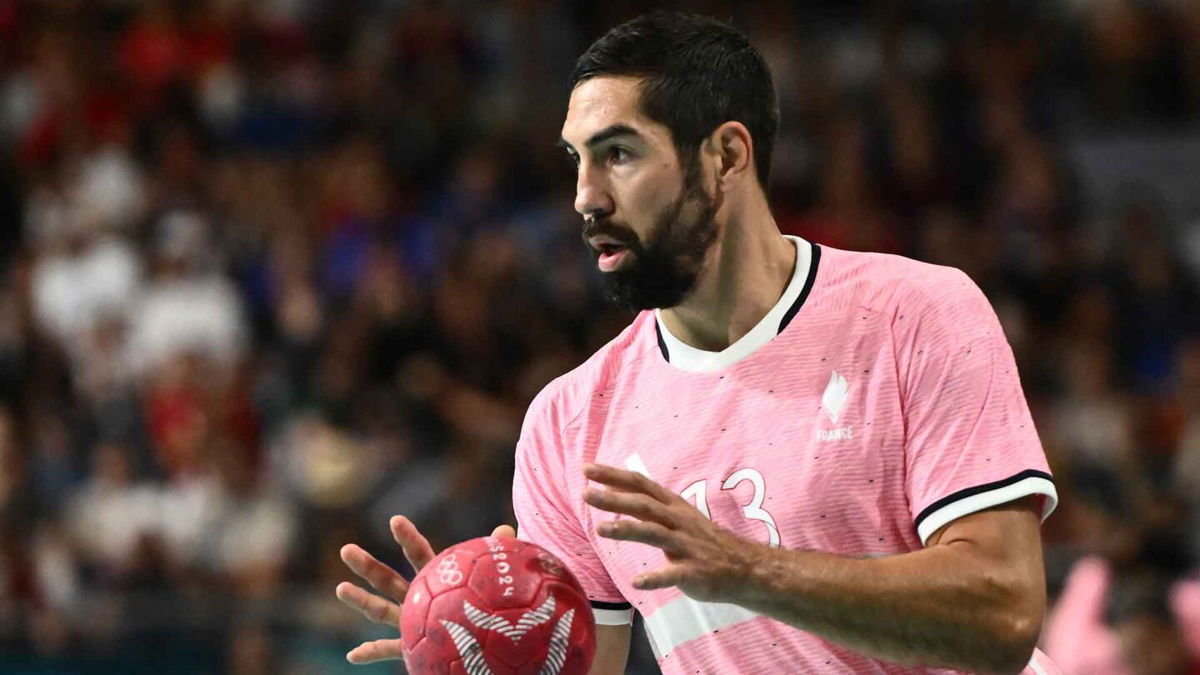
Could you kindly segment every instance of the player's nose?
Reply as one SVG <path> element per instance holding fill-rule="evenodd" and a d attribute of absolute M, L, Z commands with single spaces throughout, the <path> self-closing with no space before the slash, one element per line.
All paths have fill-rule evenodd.
<path fill-rule="evenodd" d="M 611 213 L 613 209 L 613 201 L 606 183 L 597 169 L 585 165 L 580 167 L 577 176 L 576 194 L 574 206 L 576 211 L 582 215 L 601 213 Z"/>

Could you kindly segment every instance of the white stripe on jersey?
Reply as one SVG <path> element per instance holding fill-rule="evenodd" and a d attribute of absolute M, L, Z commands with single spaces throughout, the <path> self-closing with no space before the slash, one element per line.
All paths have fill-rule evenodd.
<path fill-rule="evenodd" d="M 702 602 L 683 596 L 666 604 L 645 619 L 646 630 L 656 657 L 661 659 L 680 645 L 718 630 L 757 618 L 759 614 L 734 604 Z"/>

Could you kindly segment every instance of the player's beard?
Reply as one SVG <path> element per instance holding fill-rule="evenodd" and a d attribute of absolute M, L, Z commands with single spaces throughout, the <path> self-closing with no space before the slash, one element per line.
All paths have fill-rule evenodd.
<path fill-rule="evenodd" d="M 619 307 L 632 312 L 655 308 L 672 308 L 683 302 L 695 286 L 708 252 L 717 239 L 718 231 L 715 218 L 719 205 L 704 189 L 699 176 L 699 161 L 686 171 L 679 198 L 661 209 L 644 243 L 630 228 L 604 220 L 589 220 L 583 230 L 584 241 L 593 236 L 606 234 L 621 242 L 627 250 L 626 258 L 615 270 L 602 273 L 601 284 L 606 296 Z M 598 260 L 599 251 L 593 251 Z"/>

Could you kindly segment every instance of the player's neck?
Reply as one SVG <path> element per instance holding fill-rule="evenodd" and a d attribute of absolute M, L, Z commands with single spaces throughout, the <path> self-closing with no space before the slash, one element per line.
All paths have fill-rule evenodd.
<path fill-rule="evenodd" d="M 695 348 L 707 351 L 722 351 L 753 329 L 779 300 L 793 275 L 796 261 L 795 245 L 780 234 L 766 204 L 762 202 L 736 219 L 731 217 L 710 255 L 693 291 L 681 305 L 661 311 L 662 321 L 674 337 Z"/>

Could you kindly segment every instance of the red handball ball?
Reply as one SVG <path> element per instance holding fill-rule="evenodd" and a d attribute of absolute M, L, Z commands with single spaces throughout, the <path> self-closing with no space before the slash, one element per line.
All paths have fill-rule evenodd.
<path fill-rule="evenodd" d="M 512 538 L 483 537 L 449 547 L 427 564 L 413 580 L 403 604 L 400 626 L 406 666 L 411 675 L 443 674 L 488 675 L 577 675 L 587 673 L 595 653 L 595 624 L 589 601 L 577 579 L 557 558 L 539 546 Z"/>

